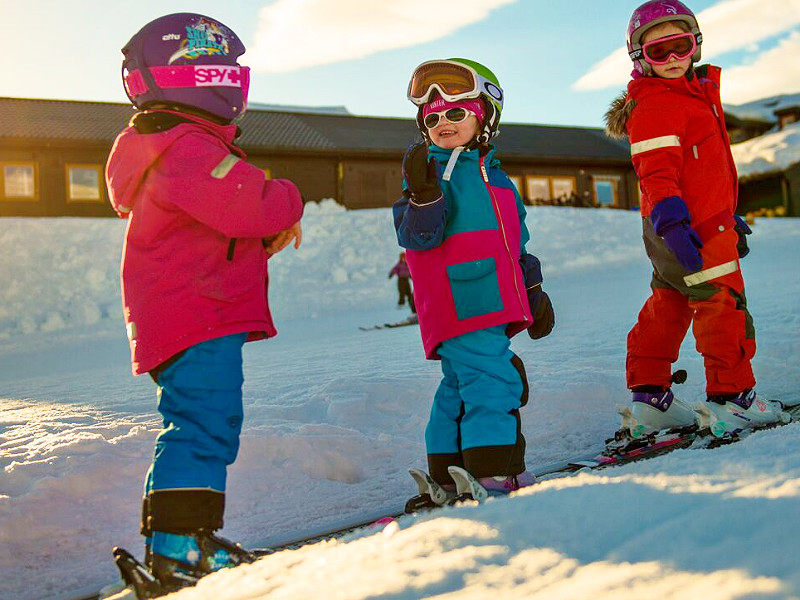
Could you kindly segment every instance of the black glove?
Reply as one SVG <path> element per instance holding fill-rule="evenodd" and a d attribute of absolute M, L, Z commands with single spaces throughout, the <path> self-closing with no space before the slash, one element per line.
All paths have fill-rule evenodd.
<path fill-rule="evenodd" d="M 402 173 L 414 204 L 429 204 L 441 199 L 442 193 L 438 179 L 435 159 L 428 161 L 428 149 L 424 143 L 419 143 L 408 148 L 404 157 L 402 165 Z"/>
<path fill-rule="evenodd" d="M 541 288 L 541 284 L 528 290 L 528 298 L 534 322 L 527 330 L 531 339 L 539 339 L 550 334 L 555 324 L 555 320 L 553 308 L 548 295 Z"/>
<path fill-rule="evenodd" d="M 737 249 L 739 258 L 743 258 L 750 252 L 746 236 L 752 234 L 752 230 L 748 225 L 745 220 L 738 215 L 734 215 L 734 219 L 736 222 L 734 229 L 738 235 Z"/>

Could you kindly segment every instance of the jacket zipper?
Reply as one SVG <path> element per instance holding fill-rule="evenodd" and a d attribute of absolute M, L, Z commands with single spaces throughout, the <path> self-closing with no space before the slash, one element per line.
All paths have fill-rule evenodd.
<path fill-rule="evenodd" d="M 505 249 L 513 266 L 515 262 L 509 247 L 506 233 L 499 205 L 490 185 L 487 171 L 485 167 L 484 157 L 480 157 L 479 161 L 479 165 L 482 177 L 493 204 L 493 206 L 503 238 Z M 513 278 L 516 295 L 523 313 L 525 315 L 524 306 L 519 289 L 516 273 Z M 520 268 L 517 260 L 516 264 L 517 268 Z M 512 273 L 514 272 L 512 268 Z"/>

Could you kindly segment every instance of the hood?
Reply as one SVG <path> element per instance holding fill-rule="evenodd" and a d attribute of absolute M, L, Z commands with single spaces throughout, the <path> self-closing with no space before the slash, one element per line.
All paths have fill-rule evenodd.
<path fill-rule="evenodd" d="M 232 143 L 238 132 L 236 125 L 218 125 L 181 114 L 178 120 L 168 120 L 172 115 L 171 111 L 152 111 L 138 114 L 131 120 L 131 124 L 117 137 L 110 153 L 106 166 L 105 176 L 111 205 L 120 217 L 127 218 L 128 214 L 133 208 L 139 195 L 138 193 L 147 172 L 175 142 L 185 135 L 202 131 L 217 136 L 230 147 L 232 152 L 245 155 Z M 152 116 L 158 119 L 147 119 Z"/>
<path fill-rule="evenodd" d="M 106 181 L 112 206 L 120 217 L 126 217 L 133 208 L 146 172 L 178 138 L 172 130 L 156 134 L 141 134 L 132 126 L 127 128 L 117 137 L 111 151 L 106 167 Z"/>
<path fill-rule="evenodd" d="M 636 104 L 635 100 L 629 98 L 627 91 L 622 91 L 613 101 L 604 116 L 604 120 L 606 125 L 606 133 L 611 137 L 615 139 L 622 139 L 627 138 L 626 124 Z"/>

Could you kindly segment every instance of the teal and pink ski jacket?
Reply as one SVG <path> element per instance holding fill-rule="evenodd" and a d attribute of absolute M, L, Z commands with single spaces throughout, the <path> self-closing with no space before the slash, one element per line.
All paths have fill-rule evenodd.
<path fill-rule="evenodd" d="M 268 255 L 262 240 L 294 225 L 301 217 L 303 210 L 301 194 L 289 180 L 266 180 L 263 171 L 244 161 L 245 154 L 233 143 L 237 130 L 236 125 L 220 126 L 202 119 L 180 115 L 178 124 L 159 131 L 144 134 L 131 125 L 116 138 L 105 169 L 111 203 L 120 217 L 128 219 L 121 266 L 122 300 L 130 345 L 134 375 L 148 372 L 182 350 L 209 339 L 245 332 L 254 340 L 277 334 L 267 305 Z"/>
<path fill-rule="evenodd" d="M 524 221 L 526 213 L 522 200 L 491 149 L 483 157 L 478 149 L 460 152 L 448 178 L 443 174 L 453 151 L 430 145 L 429 157 L 437 161 L 443 197 L 431 204 L 417 205 L 407 190 L 392 208 L 399 244 L 404 247 L 415 286 L 415 300 L 426 358 L 438 360 L 437 347 L 442 341 L 470 332 L 504 324 L 509 337 L 527 328 L 532 322 L 526 288 L 541 282 L 538 260 L 524 252 L 530 236 Z"/>

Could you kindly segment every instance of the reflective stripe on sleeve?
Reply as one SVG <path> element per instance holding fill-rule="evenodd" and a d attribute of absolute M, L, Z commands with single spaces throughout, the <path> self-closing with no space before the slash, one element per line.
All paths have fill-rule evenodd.
<path fill-rule="evenodd" d="M 694 273 L 690 274 L 684 277 L 684 281 L 687 286 L 691 287 L 705 282 L 738 271 L 738 260 L 734 260 Z"/>
<path fill-rule="evenodd" d="M 211 172 L 211 177 L 219 179 L 223 179 L 241 159 L 237 155 L 230 154 L 224 158 L 220 162 Z"/>
<path fill-rule="evenodd" d="M 680 147 L 680 141 L 677 135 L 668 135 L 645 140 L 631 144 L 631 156 L 659 148 L 670 147 Z"/>

